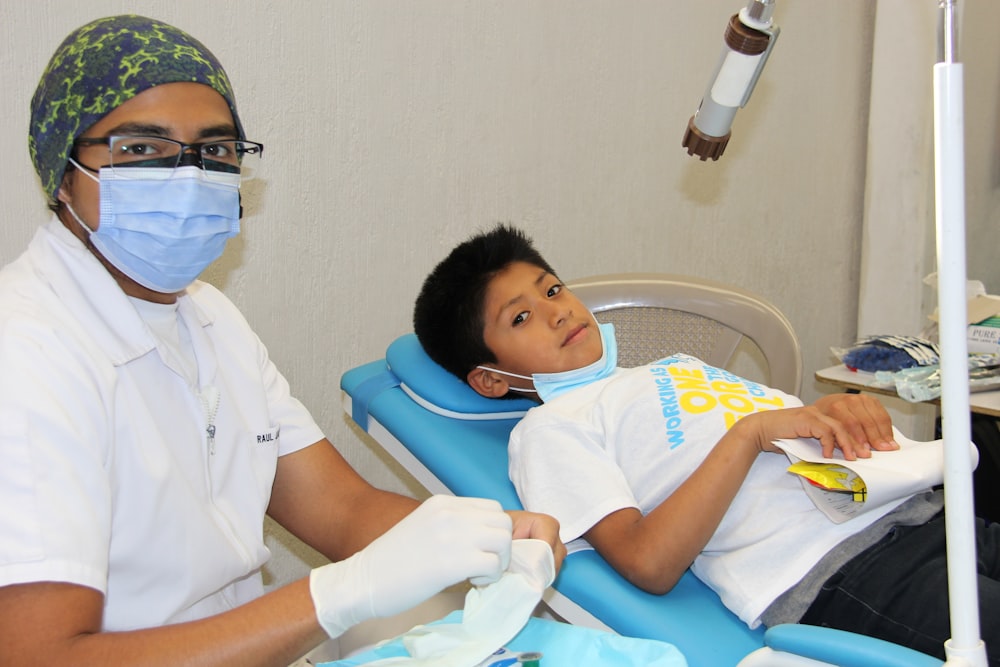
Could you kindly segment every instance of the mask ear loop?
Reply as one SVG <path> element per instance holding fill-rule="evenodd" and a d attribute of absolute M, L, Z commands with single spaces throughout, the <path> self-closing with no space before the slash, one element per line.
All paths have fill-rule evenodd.
<path fill-rule="evenodd" d="M 62 202 L 71 215 L 71 216 L 80 226 L 84 230 L 88 237 L 96 231 L 90 228 L 81 218 L 69 202 L 64 201 Z M 68 159 L 77 169 L 81 173 L 98 183 L 101 182 L 99 178 L 90 173 L 90 170 L 79 163 L 72 157 Z"/>
<path fill-rule="evenodd" d="M 100 180 L 99 177 L 95 176 L 90 168 L 84 166 L 78 162 L 73 157 L 69 157 L 69 162 L 75 166 L 79 171 L 99 184 Z"/>
<path fill-rule="evenodd" d="M 504 371 L 494 368 L 479 365 L 474 368 L 486 371 L 493 372 L 515 378 L 533 381 L 533 377 L 526 376 Z M 508 385 L 508 390 L 524 393 L 537 393 L 537 390 L 533 388 L 521 388 Z"/>
<path fill-rule="evenodd" d="M 88 237 L 93 234 L 95 230 L 93 230 L 86 225 L 82 219 L 68 202 L 63 202 L 72 217 L 88 235 Z"/>

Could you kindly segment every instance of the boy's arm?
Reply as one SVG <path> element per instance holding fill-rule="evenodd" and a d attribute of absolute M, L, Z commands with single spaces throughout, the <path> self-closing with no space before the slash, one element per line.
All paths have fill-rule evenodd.
<path fill-rule="evenodd" d="M 748 417 L 736 423 L 716 445 L 702 463 L 676 491 L 644 517 L 637 508 L 626 508 L 609 514 L 587 531 L 583 536 L 612 566 L 634 585 L 651 593 L 660 594 L 670 591 L 712 536 L 760 450 L 745 431 Z"/>
<path fill-rule="evenodd" d="M 742 418 L 723 436 L 702 463 L 674 493 L 645 516 L 633 507 L 613 512 L 589 529 L 583 536 L 618 571 L 635 585 L 651 593 L 664 593 L 671 589 L 707 543 L 717 528 L 758 454 L 762 452 L 780 452 L 771 442 L 779 438 L 810 437 L 819 440 L 824 452 L 839 448 L 847 459 L 870 457 L 869 442 L 875 449 L 892 449 L 891 425 L 880 404 L 873 406 L 861 395 L 841 395 L 831 400 L 822 399 L 811 406 L 758 413 Z"/>

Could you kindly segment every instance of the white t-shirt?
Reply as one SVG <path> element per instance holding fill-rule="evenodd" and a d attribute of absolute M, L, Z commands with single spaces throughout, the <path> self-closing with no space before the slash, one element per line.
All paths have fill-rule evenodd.
<path fill-rule="evenodd" d="M 726 431 L 738 419 L 753 412 L 801 405 L 800 399 L 715 368 L 687 355 L 676 355 L 644 367 L 617 370 L 614 375 L 568 393 L 530 410 L 511 433 L 509 448 L 509 474 L 526 509 L 551 514 L 561 522 L 561 538 L 567 542 L 580 537 L 602 518 L 619 509 L 634 507 L 647 514 L 669 496 L 697 468 Z M 843 524 L 834 524 L 809 501 L 796 477 L 785 471 L 790 461 L 781 454 L 760 454 L 714 534 L 692 566 L 692 572 L 718 593 L 726 606 L 752 627 L 759 625 L 759 616 L 773 600 L 797 581 L 837 543 L 861 530 L 891 508 L 868 512 Z"/>
<path fill-rule="evenodd" d="M 0 585 L 44 581 L 71 582 L 105 593 L 104 631 L 144 628 L 205 617 L 240 605 L 262 594 L 260 568 L 270 556 L 261 535 L 278 457 L 322 440 L 323 434 L 269 359 L 265 348 L 233 304 L 211 285 L 196 282 L 179 298 L 177 312 L 196 361 L 197 374 L 157 339 L 101 263 L 56 219 L 38 231 L 25 254 L 0 272 L 0 507 Z"/>

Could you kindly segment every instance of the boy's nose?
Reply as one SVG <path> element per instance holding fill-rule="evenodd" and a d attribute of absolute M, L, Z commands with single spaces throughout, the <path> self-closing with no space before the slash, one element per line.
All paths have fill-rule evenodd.
<path fill-rule="evenodd" d="M 559 327 L 566 323 L 572 314 L 571 308 L 560 304 L 551 304 L 550 320 L 552 327 Z"/>

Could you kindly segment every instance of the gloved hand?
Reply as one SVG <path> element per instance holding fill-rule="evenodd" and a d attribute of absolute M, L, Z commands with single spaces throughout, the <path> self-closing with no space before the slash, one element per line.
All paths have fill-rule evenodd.
<path fill-rule="evenodd" d="M 509 564 L 512 539 L 512 521 L 497 502 L 485 499 L 463 498 L 442 495 L 429 498 L 392 528 L 361 551 L 342 561 L 317 568 L 310 572 L 310 591 L 320 624 L 330 637 L 337 637 L 350 627 L 370 618 L 390 616 L 405 611 L 451 585 L 467 579 L 478 585 L 497 581 Z"/>

